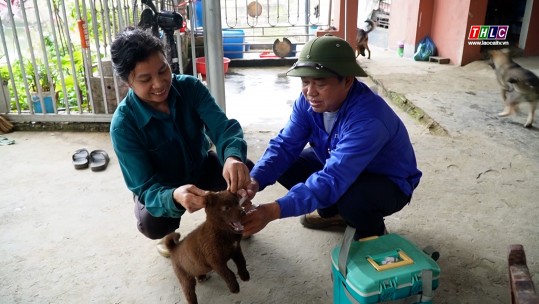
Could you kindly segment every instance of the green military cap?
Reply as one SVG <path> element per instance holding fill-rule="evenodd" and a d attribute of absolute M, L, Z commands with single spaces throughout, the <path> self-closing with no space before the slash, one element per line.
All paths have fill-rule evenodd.
<path fill-rule="evenodd" d="M 355 76 L 364 77 L 368 76 L 365 72 L 359 65 L 356 60 L 355 52 L 347 41 L 336 36 L 327 34 L 313 39 L 306 43 L 302 49 L 298 60 L 287 72 L 286 76 L 309 77 L 322 78 L 326 77 L 343 76 Z"/>

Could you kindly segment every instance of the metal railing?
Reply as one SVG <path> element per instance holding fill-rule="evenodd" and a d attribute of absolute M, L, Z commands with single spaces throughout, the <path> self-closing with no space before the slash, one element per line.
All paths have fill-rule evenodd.
<path fill-rule="evenodd" d="M 118 103 L 126 95 L 127 87 L 114 75 L 109 57 L 111 42 L 117 33 L 128 26 L 136 26 L 143 5 L 136 0 L 0 0 L 0 113 L 5 113 L 12 121 L 57 122 L 108 122 Z M 330 23 L 330 12 L 331 0 L 269 0 L 263 1 L 221 0 L 222 27 L 243 31 L 241 36 L 223 36 L 224 41 L 228 38 L 241 38 L 241 41 L 228 41 L 229 46 L 239 42 L 241 48 L 228 51 L 242 54 L 262 52 L 251 46 L 270 44 L 276 38 L 287 37 L 296 45 L 307 41 L 317 27 L 326 26 Z M 193 25 L 203 25 L 203 18 L 199 15 L 202 2 L 186 1 L 176 7 L 184 17 L 188 17 L 188 9 L 192 10 Z M 155 1 L 158 9 L 174 10 L 172 1 Z M 187 46 L 196 47 L 186 39 L 181 51 L 183 57 L 187 58 L 190 54 Z M 204 35 L 202 27 L 187 31 L 183 36 Z"/>

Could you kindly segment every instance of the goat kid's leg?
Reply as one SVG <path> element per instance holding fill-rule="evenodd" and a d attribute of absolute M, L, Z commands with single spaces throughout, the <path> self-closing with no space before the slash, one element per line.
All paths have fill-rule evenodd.
<path fill-rule="evenodd" d="M 368 59 L 372 58 L 371 57 L 371 52 L 368 46 L 367 42 L 366 41 L 365 47 L 368 52 Z"/>
<path fill-rule="evenodd" d="M 186 272 L 175 264 L 173 264 L 174 268 L 174 270 L 178 278 L 185 297 L 188 304 L 198 304 L 198 302 L 195 290 L 196 286 L 196 282 L 195 278 L 186 273 Z"/>
<path fill-rule="evenodd" d="M 238 274 L 241 280 L 243 281 L 247 281 L 250 279 L 250 275 L 246 267 L 246 261 L 240 247 L 238 247 L 238 250 L 234 252 L 233 256 L 232 254 L 232 259 L 236 265 L 238 270 Z"/>
<path fill-rule="evenodd" d="M 232 270 L 227 267 L 226 262 L 227 261 L 224 261 L 217 266 L 212 267 L 217 274 L 221 276 L 226 283 L 231 293 L 239 293 L 240 289 L 239 284 L 236 278 L 236 276 Z"/>

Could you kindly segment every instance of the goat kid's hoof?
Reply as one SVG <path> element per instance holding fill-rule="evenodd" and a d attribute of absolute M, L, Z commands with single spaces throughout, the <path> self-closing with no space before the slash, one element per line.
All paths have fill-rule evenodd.
<path fill-rule="evenodd" d="M 229 287 L 230 292 L 233 293 L 239 293 L 240 291 L 239 283 L 238 285 L 237 283 L 235 284 L 234 285 Z"/>
<path fill-rule="evenodd" d="M 247 272 L 238 272 L 238 274 L 241 280 L 244 281 L 248 281 L 250 279 L 250 275 L 249 272 L 245 271 Z"/>
<path fill-rule="evenodd" d="M 505 117 L 509 115 L 511 113 L 507 112 L 501 112 L 497 114 L 499 117 Z"/>

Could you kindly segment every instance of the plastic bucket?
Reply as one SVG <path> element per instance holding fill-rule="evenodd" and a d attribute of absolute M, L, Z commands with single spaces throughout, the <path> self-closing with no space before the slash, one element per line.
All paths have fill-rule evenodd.
<path fill-rule="evenodd" d="M 206 62 L 205 57 L 197 57 L 195 61 L 197 73 L 201 73 L 202 75 L 206 75 Z M 223 66 L 224 74 L 226 74 L 227 73 L 229 64 L 231 60 L 229 58 L 225 57 L 223 57 Z"/>
<path fill-rule="evenodd" d="M 244 42 L 245 38 L 244 35 L 244 31 L 240 29 L 222 29 L 223 43 L 223 47 L 224 57 L 231 58 L 243 58 L 244 46 Z"/>

